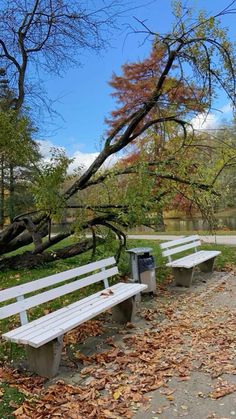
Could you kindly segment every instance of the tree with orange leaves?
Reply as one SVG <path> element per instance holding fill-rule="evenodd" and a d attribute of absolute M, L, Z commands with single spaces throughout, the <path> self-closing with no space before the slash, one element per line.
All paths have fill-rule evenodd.
<path fill-rule="evenodd" d="M 100 238 L 99 232 L 101 227 L 114 232 L 122 242 L 124 235 L 121 229 L 145 221 L 147 215 L 151 214 L 155 205 L 163 205 L 165 198 L 177 193 L 182 185 L 188 186 L 188 193 L 198 206 L 210 207 L 218 193 L 216 189 L 218 176 L 229 161 L 235 159 L 225 148 L 218 148 L 217 164 L 212 160 L 213 148 L 208 138 L 203 139 L 199 145 L 200 154 L 196 154 L 196 143 L 200 141 L 195 132 L 189 128 L 192 115 L 207 108 L 209 112 L 218 87 L 223 90 L 233 105 L 235 105 L 236 83 L 234 46 L 228 39 L 227 32 L 221 27 L 221 21 L 226 14 L 236 12 L 231 1 L 228 6 L 215 15 L 210 17 L 203 13 L 196 17 L 177 2 L 175 6 L 175 23 L 171 31 L 163 35 L 152 31 L 142 24 L 142 32 L 153 38 L 153 49 L 150 58 L 138 66 L 138 74 L 134 78 L 132 65 L 124 67 L 129 76 L 127 83 L 132 85 L 132 93 L 125 107 L 123 101 L 125 93 L 123 86 L 117 98 L 122 106 L 113 114 L 102 150 L 90 167 L 76 177 L 66 189 L 60 184 L 55 184 L 55 195 L 63 207 L 63 213 L 72 209 L 77 211 L 77 221 L 71 225 L 67 232 L 50 236 L 50 224 L 55 214 L 54 202 L 47 201 L 47 208 L 41 200 L 33 212 L 15 217 L 14 222 L 0 234 L 0 251 L 3 256 L 12 251 L 12 245 L 20 247 L 25 243 L 22 238 L 32 236 L 32 243 L 35 233 L 46 239 L 34 243 L 34 250 L 19 256 L 3 257 L 0 263 L 0 268 L 11 267 L 32 266 L 61 258 L 73 256 L 95 247 Z M 141 151 L 137 150 L 139 158 L 132 162 L 105 169 L 101 169 L 107 159 L 122 152 L 127 154 L 130 146 L 136 146 L 142 143 Z M 65 248 L 48 251 L 53 245 L 74 234 L 78 226 L 80 232 L 91 230 L 93 239 L 80 235 L 78 241 Z M 160 144 L 152 151 L 159 140 Z M 155 66 L 150 69 L 151 61 Z M 153 136 L 153 129 L 158 141 Z"/>

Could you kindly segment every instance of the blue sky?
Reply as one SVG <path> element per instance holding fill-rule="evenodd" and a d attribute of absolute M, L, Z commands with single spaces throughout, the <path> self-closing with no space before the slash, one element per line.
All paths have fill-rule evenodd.
<path fill-rule="evenodd" d="M 58 116 L 54 119 L 53 124 L 45 124 L 41 134 L 42 138 L 49 141 L 43 145 L 46 151 L 51 144 L 65 148 L 68 155 L 80 160 L 92 160 L 97 152 L 101 149 L 102 136 L 105 130 L 104 119 L 116 105 L 110 95 L 111 89 L 108 84 L 113 72 L 120 73 L 122 64 L 147 57 L 150 47 L 150 42 L 143 42 L 143 35 L 132 34 L 127 25 L 139 26 L 133 16 L 143 21 L 154 31 L 165 32 L 171 27 L 172 18 L 171 11 L 171 0 L 137 0 L 132 3 L 139 7 L 125 13 L 120 22 L 120 30 L 115 31 L 106 50 L 97 55 L 85 50 L 81 56 L 82 67 L 76 69 L 72 67 L 63 78 L 50 77 L 47 75 L 43 75 L 46 90 L 49 98 L 55 101 L 54 108 L 62 117 Z M 190 0 L 186 3 L 198 10 L 203 8 L 211 13 L 217 12 L 229 4 L 231 0 Z M 225 97 L 221 95 L 215 106 L 223 110 L 224 114 L 217 114 L 210 116 L 215 126 L 224 115 L 225 119 L 230 116 L 229 108 Z M 235 41 L 236 37 L 235 28 L 235 16 L 225 16 L 223 21 L 224 25 L 229 27 L 231 39 Z M 101 1 L 95 0 L 95 5 Z"/>

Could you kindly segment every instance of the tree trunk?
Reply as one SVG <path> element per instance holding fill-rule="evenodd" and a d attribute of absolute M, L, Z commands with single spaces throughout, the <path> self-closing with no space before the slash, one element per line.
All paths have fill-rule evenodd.
<path fill-rule="evenodd" d="M 4 226 L 4 206 L 5 202 L 4 187 L 4 158 L 2 154 L 1 159 L 1 171 L 0 188 L 0 195 L 1 199 L 0 206 L 0 228 L 3 228 Z"/>
<path fill-rule="evenodd" d="M 10 221 L 12 224 L 15 215 L 14 212 L 14 188 L 15 190 L 14 181 L 14 169 L 12 164 L 10 162 L 9 171 L 9 215 Z"/>
<path fill-rule="evenodd" d="M 0 269 L 15 269 L 34 268 L 49 262 L 52 262 L 59 259 L 66 259 L 80 254 L 93 248 L 93 239 L 89 238 L 79 243 L 74 244 L 55 251 L 50 252 L 46 252 L 42 254 L 33 254 L 33 252 L 26 252 L 22 254 L 0 260 Z M 100 242 L 104 241 L 99 238 L 96 239 Z"/>
<path fill-rule="evenodd" d="M 156 219 L 156 231 L 163 232 L 165 231 L 165 225 L 164 221 L 163 212 L 164 211 L 160 210 L 157 212 Z"/>
<path fill-rule="evenodd" d="M 0 255 L 16 250 L 33 242 L 32 233 L 26 230 L 26 225 L 24 220 L 18 220 L 20 221 L 15 221 L 3 230 L 0 235 Z M 45 237 L 48 233 L 48 224 L 46 219 L 44 215 L 43 215 L 34 220 L 34 225 L 37 226 L 41 225 L 39 229 L 39 233 L 41 237 Z"/>

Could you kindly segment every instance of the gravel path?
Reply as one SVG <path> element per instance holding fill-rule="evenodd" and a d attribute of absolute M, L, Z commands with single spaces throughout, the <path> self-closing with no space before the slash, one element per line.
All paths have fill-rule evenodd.
<path fill-rule="evenodd" d="M 182 381 L 177 378 L 171 378 L 168 383 L 169 392 L 163 392 L 163 388 L 149 393 L 150 399 L 150 404 L 147 409 L 141 408 L 134 417 L 136 419 L 168 419 L 185 417 L 191 419 L 228 419 L 236 417 L 236 370 L 228 373 L 220 373 L 215 376 L 203 370 L 202 371 L 200 365 L 191 375 L 187 381 Z M 230 310 L 232 315 L 236 315 L 236 276 L 229 276 L 222 280 L 222 287 L 219 287 L 219 281 L 216 287 L 209 288 L 196 297 L 199 301 L 201 311 L 206 313 L 206 317 L 212 311 L 217 311 L 224 314 L 224 310 Z M 210 345 L 205 347 L 205 352 L 209 354 L 214 360 L 215 352 L 215 347 Z M 210 396 L 212 389 L 219 389 L 223 395 L 215 399 Z M 229 385 L 233 386 L 235 390 L 228 394 L 224 389 Z M 236 322 L 235 320 L 234 339 L 230 345 L 235 345 L 236 335 Z M 227 360 L 222 358 L 222 369 Z M 219 323 L 225 320 L 221 317 L 218 318 Z M 234 364 L 236 368 L 236 360 L 234 356 Z"/>

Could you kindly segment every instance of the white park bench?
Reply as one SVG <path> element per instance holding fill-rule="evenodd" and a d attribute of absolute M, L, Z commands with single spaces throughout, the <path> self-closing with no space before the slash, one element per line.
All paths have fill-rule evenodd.
<path fill-rule="evenodd" d="M 107 310 L 112 308 L 113 319 L 120 322 L 129 322 L 134 319 L 136 302 L 135 296 L 145 289 L 147 285 L 135 283 L 118 283 L 109 287 L 108 279 L 118 273 L 114 257 L 105 259 L 30 282 L 0 291 L 0 303 L 17 298 L 17 301 L 0 307 L 0 320 L 20 313 L 21 326 L 2 335 L 3 338 L 17 343 L 26 345 L 30 370 L 38 374 L 49 378 L 55 376 L 58 370 L 61 356 L 63 335 L 67 332 L 90 319 Z M 47 302 L 63 296 L 103 280 L 105 289 L 41 317 L 32 321 L 28 322 L 27 310 Z M 63 282 L 65 284 L 52 288 L 52 287 Z M 24 296 L 31 293 L 35 293 L 27 298 Z M 39 294 L 34 292 L 44 289 Z M 85 277 L 77 279 L 80 275 Z M 49 286 L 51 289 L 45 291 Z"/>
<path fill-rule="evenodd" d="M 163 256 L 168 257 L 168 263 L 165 265 L 172 268 L 176 283 L 178 285 L 189 287 L 191 284 L 195 268 L 198 264 L 202 272 L 212 272 L 214 264 L 215 257 L 221 253 L 220 251 L 216 251 L 198 250 L 201 243 L 200 239 L 198 235 L 193 236 L 185 237 L 173 240 L 163 243 L 159 246 L 161 247 Z M 172 256 L 183 252 L 189 250 L 192 252 L 187 255 L 174 260 L 172 260 Z"/>

